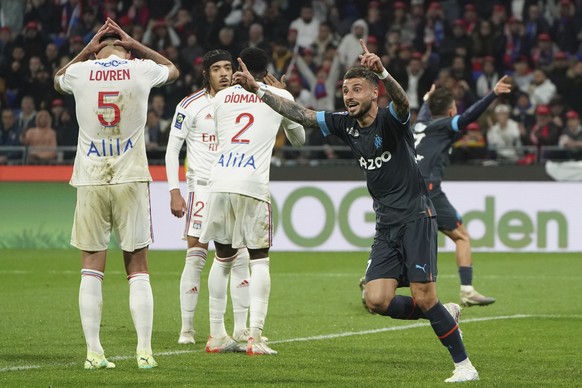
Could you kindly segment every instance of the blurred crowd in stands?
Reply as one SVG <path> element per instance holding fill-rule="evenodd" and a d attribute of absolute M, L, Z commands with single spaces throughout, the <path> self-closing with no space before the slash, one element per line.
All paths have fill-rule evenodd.
<path fill-rule="evenodd" d="M 398 80 L 409 96 L 412 122 L 425 94 L 433 83 L 453 90 L 460 113 L 491 90 L 500 77 L 506 74 L 512 77 L 514 90 L 509 97 L 500 99 L 454 143 L 452 162 L 484 160 L 494 163 L 534 164 L 540 159 L 582 159 L 582 0 L 495 0 L 489 1 L 465 0 L 312 0 L 0 0 L 0 103 L 2 111 L 0 146 L 28 146 L 25 158 L 18 148 L 0 148 L 0 163 L 51 163 L 63 160 L 55 146 L 75 146 L 78 130 L 75 115 L 75 103 L 72 97 L 58 95 L 53 88 L 53 74 L 82 49 L 108 16 L 114 19 L 133 37 L 161 52 L 179 67 L 181 74 L 178 82 L 153 90 L 144 134 L 152 157 L 162 159 L 175 106 L 185 96 L 202 87 L 202 56 L 207 49 L 226 49 L 236 58 L 241 49 L 251 45 L 266 50 L 271 58 L 270 71 L 278 77 L 286 74 L 286 86 L 300 104 L 319 110 L 342 110 L 341 80 L 346 69 L 357 63 L 361 50 L 358 39 L 363 39 L 371 51 L 379 55 L 390 73 Z M 307 134 L 309 147 L 298 153 L 288 152 L 283 139 L 278 143 L 277 160 L 342 159 L 347 152 L 336 144 L 324 142 L 317 128 L 309 128 Z M 390 101 L 384 90 L 380 90 L 380 106 L 386 106 Z M 64 160 L 74 154 L 64 153 Z"/>

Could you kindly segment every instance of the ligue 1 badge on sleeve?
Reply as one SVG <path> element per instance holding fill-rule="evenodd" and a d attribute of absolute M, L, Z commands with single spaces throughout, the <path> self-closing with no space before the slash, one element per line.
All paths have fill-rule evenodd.
<path fill-rule="evenodd" d="M 175 128 L 180 129 L 182 128 L 182 124 L 185 118 L 185 115 L 182 113 L 178 113 L 176 117 L 174 126 Z"/>

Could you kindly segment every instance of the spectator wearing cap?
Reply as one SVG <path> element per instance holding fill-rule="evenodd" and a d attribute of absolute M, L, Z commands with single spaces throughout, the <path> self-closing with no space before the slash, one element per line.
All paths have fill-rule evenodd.
<path fill-rule="evenodd" d="M 352 24 L 351 31 L 343 37 L 338 48 L 338 52 L 341 65 L 346 69 L 351 67 L 359 61 L 359 57 L 362 53 L 362 49 L 359 42 L 360 38 L 366 42 L 368 34 L 368 25 L 364 19 L 358 19 Z"/>
<path fill-rule="evenodd" d="M 566 125 L 562 132 L 559 141 L 559 145 L 567 150 L 567 158 L 569 159 L 582 160 L 582 127 L 579 114 L 575 111 L 570 110 L 566 114 Z"/>
<path fill-rule="evenodd" d="M 297 45 L 300 47 L 308 47 L 312 45 L 316 36 L 317 36 L 320 22 L 314 16 L 314 11 L 312 5 L 309 3 L 305 3 L 301 8 L 299 17 L 291 22 L 289 28 L 297 30 Z"/>
<path fill-rule="evenodd" d="M 387 30 L 388 24 L 386 23 L 387 15 L 381 10 L 379 1 L 371 1 L 368 6 L 365 20 L 368 26 L 368 32 L 369 36 L 373 36 L 378 40 L 384 37 Z"/>
<path fill-rule="evenodd" d="M 35 55 L 40 57 L 43 53 L 45 48 L 49 41 L 41 32 L 41 26 L 38 22 L 34 21 L 29 21 L 25 26 L 22 34 L 18 36 L 15 40 L 15 45 L 23 47 L 26 53 L 27 57 Z"/>
<path fill-rule="evenodd" d="M 547 67 L 552 64 L 554 57 L 554 53 L 557 52 L 557 48 L 552 40 L 551 36 L 547 33 L 539 33 L 537 41 L 535 45 L 532 49 L 530 54 L 533 62 L 535 66 L 540 67 Z"/>
<path fill-rule="evenodd" d="M 60 32 L 60 27 L 59 23 L 60 19 L 59 8 L 55 1 L 45 0 L 36 0 L 34 1 L 22 1 L 22 3 L 26 3 L 26 11 L 24 14 L 24 24 L 33 21 L 41 24 L 45 33 L 50 36 L 57 36 Z M 2 8 L 4 8 L 4 4 L 2 4 Z"/>
<path fill-rule="evenodd" d="M 571 0 L 559 0 L 559 16 L 554 19 L 550 32 L 560 50 L 564 51 L 571 54 L 578 52 L 579 46 L 578 34 L 579 34 L 581 28 L 580 24 L 580 20 L 575 18 L 575 7 Z"/>
<path fill-rule="evenodd" d="M 499 74 L 496 70 L 495 65 L 495 58 L 491 56 L 487 56 L 482 59 L 482 72 L 479 76 L 476 81 L 476 94 L 478 98 L 482 98 L 487 94 L 492 91 L 499 80 L 500 79 Z"/>
<path fill-rule="evenodd" d="M 163 51 L 164 48 L 171 45 L 176 47 L 180 46 L 180 38 L 172 26 L 164 19 L 150 20 L 148 24 L 142 39 L 142 43 L 150 47 L 159 52 Z"/>
<path fill-rule="evenodd" d="M 561 130 L 552 120 L 551 112 L 548 105 L 538 105 L 536 109 L 536 121 L 529 134 L 529 144 L 540 147 L 543 146 L 557 146 Z"/>
<path fill-rule="evenodd" d="M 467 162 L 473 160 L 481 160 L 486 158 L 487 152 L 487 146 L 485 137 L 481 131 L 480 125 L 476 122 L 472 122 L 467 125 L 466 130 L 463 134 L 460 139 L 453 143 L 453 149 L 451 155 L 451 162 Z"/>
<path fill-rule="evenodd" d="M 532 81 L 528 88 L 528 92 L 530 96 L 531 100 L 534 105 L 545 105 L 549 104 L 550 100 L 555 96 L 557 90 L 556 87 L 547 76 L 546 69 L 538 68 L 533 71 Z"/>
<path fill-rule="evenodd" d="M 61 98 L 56 98 L 51 101 L 50 106 L 50 113 L 52 118 L 51 127 L 57 129 L 60 123 L 61 115 L 65 107 L 64 104 L 64 100 Z"/>
<path fill-rule="evenodd" d="M 500 104 L 494 108 L 495 118 L 495 123 L 487 130 L 486 137 L 489 150 L 494 152 L 494 155 L 499 159 L 507 161 L 518 161 L 521 145 L 520 130 L 517 122 L 510 118 L 511 109 L 508 105 Z"/>

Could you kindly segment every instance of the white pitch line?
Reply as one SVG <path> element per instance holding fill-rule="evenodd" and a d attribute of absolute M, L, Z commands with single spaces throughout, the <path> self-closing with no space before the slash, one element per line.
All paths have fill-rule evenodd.
<path fill-rule="evenodd" d="M 302 337 L 276 341 L 270 341 L 269 344 L 275 344 L 299 342 L 323 340 L 362 335 L 374 334 L 393 331 L 399 331 L 423 327 L 430 326 L 430 323 L 415 323 L 413 324 L 375 329 L 352 332 L 347 332 L 307 337 Z M 582 319 L 582 315 L 545 315 L 523 314 L 512 315 L 472 318 L 461 320 L 463 324 L 469 323 L 502 320 L 536 318 L 546 318 L 553 319 L 557 318 L 564 319 Z M 36 369 L 40 369 L 47 366 L 73 366 L 79 363 L 34 365 L 30 365 L 16 366 L 4 368 L 0 368 L 0 373 L 6 372 L 23 371 Z M 194 353 L 202 352 L 203 349 L 195 350 L 184 350 L 160 352 L 155 352 L 156 356 L 170 356 Z M 136 356 L 114 356 L 108 358 L 113 361 L 133 359 Z"/>

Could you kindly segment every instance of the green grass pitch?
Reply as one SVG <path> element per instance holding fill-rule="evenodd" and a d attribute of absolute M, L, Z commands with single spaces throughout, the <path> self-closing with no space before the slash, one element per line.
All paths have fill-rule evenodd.
<path fill-rule="evenodd" d="M 153 348 L 159 367 L 152 370 L 138 370 L 134 357 L 136 338 L 128 307 L 128 288 L 119 251 L 110 251 L 104 283 L 104 309 L 101 337 L 107 356 L 118 365 L 114 370 L 83 371 L 85 348 L 78 310 L 80 255 L 74 250 L 0 250 L 0 387 L 187 386 L 248 386 L 421 387 L 443 385 L 453 368 L 449 355 L 425 321 L 399 321 L 366 313 L 361 306 L 358 281 L 365 267 L 367 253 L 271 253 L 272 289 L 265 331 L 278 356 L 250 357 L 243 354 L 206 354 L 203 350 L 208 334 L 208 296 L 206 281 L 210 262 L 205 269 L 196 318 L 196 345 L 177 345 L 180 320 L 178 289 L 184 252 L 150 252 L 150 272 L 155 301 Z M 511 387 L 527 386 L 546 387 L 570 387 L 582 385 L 582 254 L 556 254 L 478 253 L 474 255 L 475 267 L 474 283 L 477 289 L 498 299 L 492 306 L 464 308 L 461 322 L 467 350 L 481 377 L 480 381 L 468 385 Z M 438 289 L 441 301 L 458 301 L 458 277 L 452 254 L 440 254 Z M 232 329 L 230 304 L 227 311 L 227 328 Z"/>

